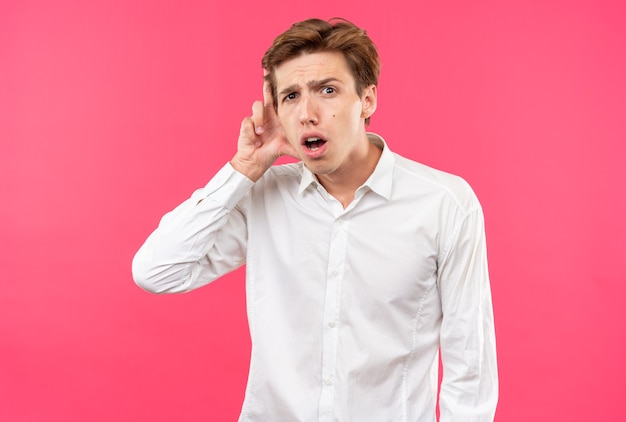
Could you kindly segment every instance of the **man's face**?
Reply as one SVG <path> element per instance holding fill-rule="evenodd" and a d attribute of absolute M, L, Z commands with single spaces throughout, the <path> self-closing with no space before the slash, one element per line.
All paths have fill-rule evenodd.
<path fill-rule="evenodd" d="M 302 55 L 281 64 L 274 69 L 277 95 L 277 111 L 279 119 L 289 142 L 296 150 L 306 166 L 317 175 L 339 175 L 350 170 L 352 165 L 357 165 L 367 150 L 368 144 L 364 121 L 374 112 L 376 105 L 376 87 L 372 85 L 364 90 L 360 97 L 355 90 L 355 81 L 343 55 L 338 52 L 319 52 Z"/>

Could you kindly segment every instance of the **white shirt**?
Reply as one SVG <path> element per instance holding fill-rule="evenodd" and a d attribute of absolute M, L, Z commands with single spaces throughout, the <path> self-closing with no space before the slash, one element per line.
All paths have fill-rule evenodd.
<path fill-rule="evenodd" d="M 441 348 L 444 372 L 440 395 L 441 422 L 493 421 L 498 389 L 494 328 L 481 206 L 470 187 L 462 179 L 393 154 L 378 135 L 369 134 L 370 140 L 384 150 L 374 172 L 356 192 L 354 200 L 346 209 L 318 183 L 315 176 L 300 163 L 272 167 L 255 184 L 227 164 L 202 188 L 166 216 L 137 253 L 133 262 L 133 274 L 138 286 L 155 293 L 184 292 L 198 288 L 245 264 L 248 317 L 252 343 L 249 377 L 240 421 L 270 422 L 295 421 L 435 421 L 438 375 L 438 352 Z"/>

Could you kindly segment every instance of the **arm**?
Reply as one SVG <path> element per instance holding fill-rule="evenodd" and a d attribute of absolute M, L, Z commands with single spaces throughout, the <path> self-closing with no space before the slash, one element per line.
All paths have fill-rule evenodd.
<path fill-rule="evenodd" d="M 245 205 L 242 200 L 253 184 L 249 179 L 234 170 L 230 165 L 225 165 L 204 188 L 197 191 L 187 200 L 163 217 L 158 227 L 147 239 L 135 255 L 132 265 L 133 278 L 138 285 L 148 291 L 156 293 L 174 293 L 188 291 L 206 284 L 239 267 L 245 262 L 246 238 Z"/>
<path fill-rule="evenodd" d="M 440 264 L 439 275 L 439 287 L 441 295 L 443 318 L 440 337 L 440 343 L 443 368 L 443 377 L 439 400 L 440 406 L 441 422 L 493 422 L 498 396 L 498 383 L 494 323 L 488 272 L 483 216 L 481 208 L 477 206 L 465 214 L 455 228 L 452 240 Z"/>
<path fill-rule="evenodd" d="M 192 197 L 164 216 L 156 230 L 151 234 L 135 256 L 132 265 L 133 278 L 138 285 L 146 290 L 157 293 L 183 292 L 202 286 L 235 269 L 245 262 L 246 240 L 245 201 L 241 202 L 256 180 L 262 176 L 278 157 L 285 154 L 294 155 L 295 151 L 287 142 L 273 107 L 270 87 L 267 81 L 264 86 L 264 102 L 256 101 L 252 108 L 252 116 L 243 118 L 235 156 L 205 187 L 194 193 Z"/>

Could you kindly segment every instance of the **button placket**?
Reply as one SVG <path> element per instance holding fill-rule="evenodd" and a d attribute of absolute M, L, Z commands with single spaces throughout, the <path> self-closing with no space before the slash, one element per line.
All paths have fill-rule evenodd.
<path fill-rule="evenodd" d="M 322 369 L 321 377 L 322 381 L 322 391 L 319 410 L 320 421 L 331 420 L 333 413 L 333 403 L 335 383 L 334 381 L 336 370 L 338 341 L 339 331 L 337 325 L 340 313 L 342 275 L 344 271 L 348 232 L 348 225 L 345 216 L 337 218 L 332 227 L 328 261 L 324 315 L 324 319 L 327 323 L 323 336 Z"/>

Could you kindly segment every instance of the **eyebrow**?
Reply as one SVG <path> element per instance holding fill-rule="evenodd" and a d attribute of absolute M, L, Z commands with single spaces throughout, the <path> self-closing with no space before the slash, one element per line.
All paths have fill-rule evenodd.
<path fill-rule="evenodd" d="M 338 79 L 333 77 L 329 77 L 321 80 L 313 80 L 306 83 L 306 86 L 310 88 L 325 85 L 331 82 L 342 82 Z M 279 95 L 277 96 L 281 97 L 299 89 L 299 85 L 293 84 L 280 91 Z"/>

